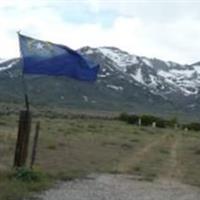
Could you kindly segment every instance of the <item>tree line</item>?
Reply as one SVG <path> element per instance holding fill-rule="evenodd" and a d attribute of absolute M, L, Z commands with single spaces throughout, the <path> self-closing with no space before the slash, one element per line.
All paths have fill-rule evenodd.
<path fill-rule="evenodd" d="M 189 130 L 200 131 L 200 123 L 196 122 L 187 123 L 183 124 L 179 123 L 176 117 L 169 119 L 165 119 L 161 117 L 150 115 L 139 115 L 133 114 L 121 113 L 118 118 L 119 120 L 127 122 L 129 124 L 139 125 L 144 126 L 155 126 L 161 128 L 180 128 L 185 130 Z"/>

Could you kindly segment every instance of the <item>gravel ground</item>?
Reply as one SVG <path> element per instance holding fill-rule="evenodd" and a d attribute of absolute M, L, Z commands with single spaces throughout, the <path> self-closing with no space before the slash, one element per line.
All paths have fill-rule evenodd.
<path fill-rule="evenodd" d="M 200 200 L 200 188 L 190 186 L 181 184 L 173 181 L 153 181 L 155 182 L 137 181 L 136 177 L 124 175 L 112 175 L 105 174 L 101 175 L 92 175 L 85 179 L 77 180 L 72 181 L 60 184 L 55 188 L 49 190 L 40 195 L 38 199 L 45 200 Z"/>

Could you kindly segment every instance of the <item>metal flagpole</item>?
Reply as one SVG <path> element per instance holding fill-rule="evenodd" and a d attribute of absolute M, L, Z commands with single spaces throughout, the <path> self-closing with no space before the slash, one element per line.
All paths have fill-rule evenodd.
<path fill-rule="evenodd" d="M 28 96 L 27 87 L 24 76 L 23 71 L 22 73 L 22 82 L 24 95 L 25 101 L 26 110 L 24 110 L 20 111 L 19 121 L 18 128 L 18 132 L 16 144 L 14 160 L 14 167 L 16 168 L 21 167 L 26 165 L 26 161 L 28 156 L 29 143 L 29 139 L 31 128 L 31 114 L 29 108 L 29 101 Z M 21 49 L 21 46 L 20 48 L 20 62 L 23 68 L 24 66 Z M 19 38 L 19 36 L 20 32 L 17 32 Z"/>
<path fill-rule="evenodd" d="M 28 93 L 27 86 L 24 75 L 23 71 L 22 74 L 22 82 L 24 97 L 26 110 L 29 111 L 30 108 L 29 103 Z M 22 56 L 20 44 L 19 43 L 20 53 L 20 62 L 23 69 L 24 65 L 24 64 Z M 18 35 L 18 39 L 19 37 L 20 31 L 18 31 L 17 33 Z"/>
<path fill-rule="evenodd" d="M 24 74 L 22 74 L 22 82 L 24 95 L 25 105 L 27 111 L 29 111 L 30 110 L 29 101 L 28 95 L 27 86 L 25 79 Z"/>

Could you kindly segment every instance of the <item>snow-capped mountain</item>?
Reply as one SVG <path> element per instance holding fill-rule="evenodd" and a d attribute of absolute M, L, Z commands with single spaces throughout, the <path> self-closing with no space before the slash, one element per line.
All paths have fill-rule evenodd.
<path fill-rule="evenodd" d="M 111 47 L 104 47 L 96 48 L 84 47 L 78 51 L 85 56 L 100 64 L 101 68 L 99 73 L 97 82 L 94 84 L 83 83 L 62 77 L 48 77 L 32 76 L 28 77 L 29 85 L 30 94 L 32 94 L 33 98 L 39 94 L 43 94 L 45 96 L 38 96 L 36 102 L 40 104 L 52 98 L 52 103 L 55 101 L 60 104 L 68 106 L 74 105 L 84 107 L 107 109 L 112 110 L 126 110 L 135 112 L 176 111 L 180 112 L 185 111 L 195 112 L 200 109 L 198 105 L 200 101 L 200 63 L 188 65 L 181 65 L 172 61 L 167 62 L 154 58 L 148 58 L 130 54 L 117 48 Z M 19 100 L 19 94 L 20 76 L 20 70 L 19 59 L 5 60 L 0 60 L 0 90 L 3 95 L 7 89 L 5 83 L 11 82 L 7 86 L 8 88 L 12 81 Z M 50 86 L 53 90 L 49 91 Z M 15 92 L 11 94 L 14 96 Z"/>
<path fill-rule="evenodd" d="M 172 62 L 168 62 L 156 59 L 150 59 L 145 57 L 141 57 L 134 55 L 129 54 L 116 48 L 110 47 L 105 47 L 94 49 L 88 47 L 81 49 L 83 53 L 89 56 L 92 56 L 98 54 L 104 60 L 108 60 L 108 66 L 103 68 L 103 72 L 99 77 L 105 77 L 110 75 L 109 71 L 117 70 L 121 72 L 122 76 L 126 77 L 128 82 L 132 83 L 134 81 L 143 86 L 148 88 L 152 92 L 161 95 L 166 95 L 166 96 L 170 93 L 178 92 L 186 96 L 198 94 L 200 82 L 200 62 L 192 65 L 181 65 L 177 63 Z"/>

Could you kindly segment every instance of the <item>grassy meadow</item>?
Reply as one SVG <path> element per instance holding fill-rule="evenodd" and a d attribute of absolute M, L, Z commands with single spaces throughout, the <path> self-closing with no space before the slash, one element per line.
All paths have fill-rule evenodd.
<path fill-rule="evenodd" d="M 36 162 L 34 168 L 34 173 L 23 171 L 16 173 L 12 168 L 14 156 L 18 117 L 17 115 L 0 115 L 0 200 L 19 200 L 30 195 L 34 192 L 40 191 L 53 185 L 56 180 L 70 180 L 77 177 L 82 177 L 90 173 L 124 173 L 133 174 L 138 179 L 152 181 L 161 179 L 168 180 L 173 179 L 183 183 L 200 186 L 200 132 L 185 131 L 177 129 L 166 129 L 134 126 L 118 120 L 100 118 L 84 117 L 48 116 L 38 116 L 37 118 L 41 123 Z M 36 118 L 33 119 L 32 131 L 30 141 L 30 148 L 32 143 Z M 31 162 L 28 160 L 27 165 Z"/>

